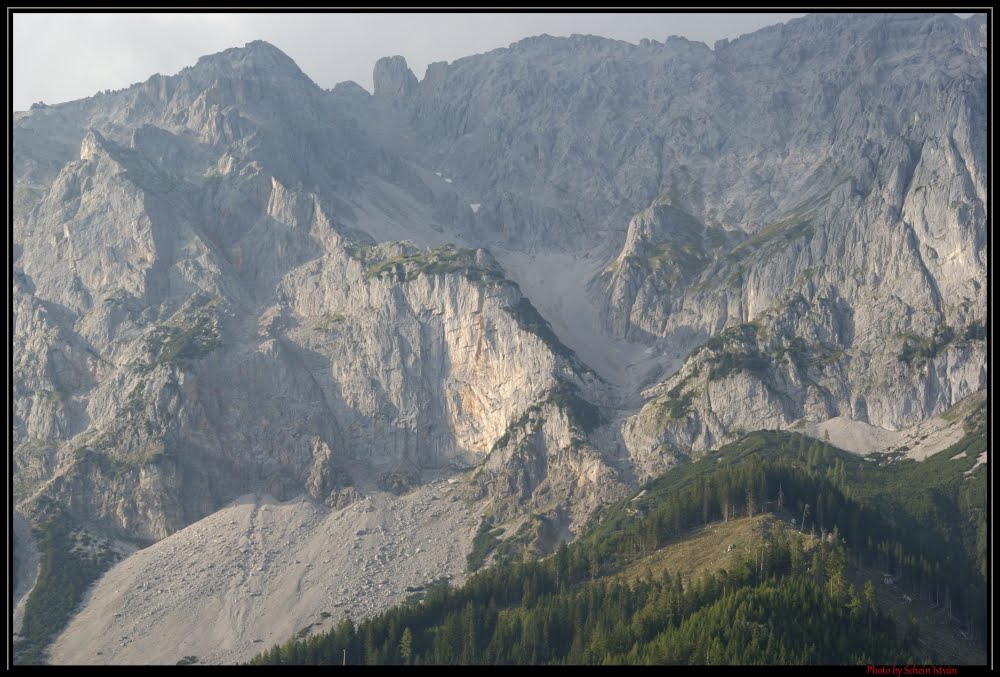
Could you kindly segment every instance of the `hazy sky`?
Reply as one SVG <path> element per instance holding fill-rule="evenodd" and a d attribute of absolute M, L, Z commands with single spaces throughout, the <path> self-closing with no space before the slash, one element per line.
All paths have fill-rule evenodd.
<path fill-rule="evenodd" d="M 422 80 L 427 65 L 504 47 L 522 38 L 545 33 L 556 36 L 594 34 L 636 43 L 644 37 L 661 41 L 673 34 L 712 44 L 718 39 L 735 37 L 775 23 L 784 22 L 802 14 L 710 14 L 541 14 L 517 13 L 495 14 L 320 14 L 228 13 L 224 14 L 14 13 L 11 17 L 13 29 L 13 110 L 24 110 L 37 100 L 51 104 L 91 96 L 100 90 L 122 88 L 147 79 L 156 72 L 170 76 L 203 56 L 258 39 L 269 41 L 290 56 L 310 78 L 327 89 L 344 80 L 354 80 L 370 91 L 374 61 L 383 56 L 402 54 L 418 78 Z"/>

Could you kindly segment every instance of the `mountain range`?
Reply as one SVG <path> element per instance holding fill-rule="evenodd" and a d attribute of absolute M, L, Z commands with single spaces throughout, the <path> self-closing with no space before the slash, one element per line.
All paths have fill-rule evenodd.
<path fill-rule="evenodd" d="M 590 36 L 528 38 L 503 49 L 430 66 L 419 81 L 399 55 L 375 63 L 373 94 L 350 82 L 322 90 L 275 46 L 259 41 L 202 58 L 177 74 L 13 115 L 12 406 L 16 628 L 24 662 L 113 663 L 246 660 L 323 613 L 357 620 L 388 608 L 439 575 L 461 582 L 497 527 L 500 549 L 543 556 L 584 533 L 599 511 L 670 469 L 682 468 L 755 430 L 799 431 L 859 454 L 896 452 L 917 462 L 957 442 L 987 389 L 987 32 L 985 15 L 822 13 L 709 46 L 677 37 L 634 44 Z"/>

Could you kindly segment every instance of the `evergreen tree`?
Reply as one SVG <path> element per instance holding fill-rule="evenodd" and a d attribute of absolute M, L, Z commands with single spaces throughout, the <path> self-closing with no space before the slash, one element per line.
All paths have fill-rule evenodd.
<path fill-rule="evenodd" d="M 863 589 L 863 595 L 865 604 L 865 608 L 868 620 L 868 630 L 870 635 L 872 628 L 872 619 L 877 606 L 876 590 L 871 580 L 866 580 Z"/>

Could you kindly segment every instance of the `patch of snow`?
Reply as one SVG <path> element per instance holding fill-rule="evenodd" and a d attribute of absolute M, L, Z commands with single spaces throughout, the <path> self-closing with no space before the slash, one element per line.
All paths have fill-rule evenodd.
<path fill-rule="evenodd" d="M 446 178 L 443 180 L 447 183 L 452 183 L 452 179 L 450 178 Z"/>
<path fill-rule="evenodd" d="M 479 210 L 481 206 L 481 203 L 470 203 L 470 205 L 469 205 L 471 209 L 474 213 L 478 213 Z"/>

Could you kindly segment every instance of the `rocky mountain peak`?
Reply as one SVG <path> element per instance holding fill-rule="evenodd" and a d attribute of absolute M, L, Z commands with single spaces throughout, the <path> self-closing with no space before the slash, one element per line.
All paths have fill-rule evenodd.
<path fill-rule="evenodd" d="M 295 62 L 277 47 L 263 40 L 255 40 L 239 48 L 231 48 L 215 54 L 201 57 L 193 68 L 214 70 L 219 69 L 227 69 L 243 74 L 282 74 L 288 76 L 305 77 Z"/>
<path fill-rule="evenodd" d="M 105 150 L 106 140 L 100 133 L 94 130 L 89 130 L 81 142 L 80 155 L 80 160 L 87 161 L 95 159 L 98 154 Z"/>
<path fill-rule="evenodd" d="M 149 81 L 143 88 L 161 103 L 171 102 L 177 113 L 183 117 L 184 111 L 192 105 L 198 110 L 205 106 L 219 106 L 220 110 L 230 106 L 237 106 L 243 109 L 267 109 L 268 115 L 279 114 L 282 108 L 311 109 L 311 105 L 323 91 L 300 70 L 293 60 L 276 47 L 258 39 L 239 48 L 233 48 L 200 58 L 194 66 L 182 70 L 177 75 L 162 82 Z M 205 97 L 202 102 L 196 103 L 198 97 Z"/>
<path fill-rule="evenodd" d="M 379 96 L 406 96 L 410 94 L 416 89 L 418 82 L 415 76 L 409 68 L 404 57 L 397 55 L 379 59 L 375 64 L 373 76 L 374 84 L 374 95 Z"/>

